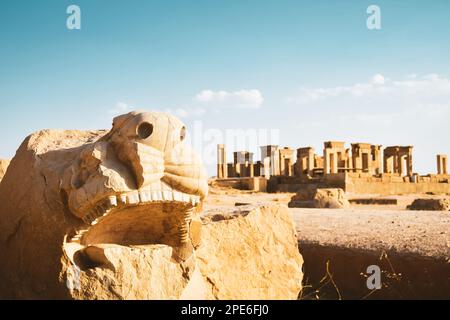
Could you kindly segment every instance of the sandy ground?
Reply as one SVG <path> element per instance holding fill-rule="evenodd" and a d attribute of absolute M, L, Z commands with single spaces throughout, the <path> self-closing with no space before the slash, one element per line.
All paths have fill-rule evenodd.
<path fill-rule="evenodd" d="M 298 229 L 299 241 L 366 250 L 383 251 L 393 251 L 404 254 L 410 254 L 448 259 L 450 255 L 450 212 L 422 211 L 410 211 L 405 209 L 415 198 L 435 198 L 440 196 L 428 195 L 401 195 L 388 197 L 398 199 L 398 205 L 353 205 L 348 209 L 319 209 L 291 208 Z M 210 193 L 204 205 L 205 210 L 233 206 L 239 203 L 244 204 L 273 203 L 287 204 L 294 193 L 256 193 L 225 188 L 210 188 Z M 376 195 L 367 195 L 361 196 L 349 195 L 349 198 L 364 197 L 380 197 Z"/>
<path fill-rule="evenodd" d="M 340 246 L 375 251 L 392 251 L 404 254 L 409 254 L 446 259 L 450 258 L 450 212 L 422 211 L 367 210 L 355 209 L 308 209 L 297 208 L 291 209 L 296 223 L 300 242 L 308 242 L 331 246 Z"/>

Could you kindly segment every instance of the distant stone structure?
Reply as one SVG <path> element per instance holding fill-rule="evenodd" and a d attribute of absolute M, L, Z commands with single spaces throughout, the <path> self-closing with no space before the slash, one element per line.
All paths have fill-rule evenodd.
<path fill-rule="evenodd" d="M 390 173 L 399 174 L 401 177 L 405 172 L 404 160 L 406 160 L 406 172 L 408 176 L 411 176 L 413 172 L 412 159 L 412 152 L 413 146 L 400 147 L 402 146 L 393 146 L 391 147 L 387 147 L 384 151 L 384 169 L 383 169 L 385 173 Z"/>
<path fill-rule="evenodd" d="M 231 183 L 240 188 L 261 191 L 284 191 L 295 192 L 305 184 L 312 184 L 326 188 L 341 188 L 348 192 L 385 194 L 434 192 L 439 193 L 450 193 L 450 175 L 448 175 L 448 157 L 441 154 L 437 156 L 437 175 L 428 175 L 420 176 L 413 171 L 413 146 L 388 146 L 383 149 L 381 145 L 376 145 L 368 143 L 352 143 L 350 148 L 346 148 L 344 141 L 325 141 L 322 155 L 315 154 L 315 149 L 309 146 L 296 149 L 296 154 L 292 148 L 275 145 L 260 146 L 261 160 L 254 163 L 252 153 L 244 151 L 234 153 L 234 163 L 227 163 L 227 175 L 224 175 L 223 170 L 226 160 L 224 145 L 218 145 L 218 171 L 217 176 L 224 184 Z"/>
<path fill-rule="evenodd" d="M 437 174 L 439 175 L 444 174 L 442 175 L 447 175 L 448 173 L 448 159 L 447 155 L 445 155 L 439 154 L 441 155 L 437 155 Z"/>
<path fill-rule="evenodd" d="M 365 143 L 352 143 L 352 163 L 354 172 L 366 172 L 370 173 L 374 175 L 381 173 L 381 145 L 373 145 Z"/>
<path fill-rule="evenodd" d="M 226 154 L 225 146 L 223 144 L 219 144 L 217 147 L 217 176 L 219 179 L 223 179 L 228 177 L 228 172 Z"/>

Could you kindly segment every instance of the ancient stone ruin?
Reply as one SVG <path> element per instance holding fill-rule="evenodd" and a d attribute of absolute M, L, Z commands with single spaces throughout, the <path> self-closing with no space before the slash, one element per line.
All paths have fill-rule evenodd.
<path fill-rule="evenodd" d="M 28 136 L 18 150 L 0 186 L 0 255 L 5 258 L 0 265 L 0 298 L 45 299 L 296 299 L 302 287 L 302 259 L 298 249 L 295 225 L 286 207 L 272 205 L 243 208 L 229 212 L 202 212 L 202 203 L 208 192 L 207 177 L 200 158 L 184 141 L 187 129 L 180 120 L 168 114 L 155 112 L 133 112 L 116 118 L 110 131 L 76 131 L 44 130 Z M 284 265 L 278 261 L 290 261 Z"/>
<path fill-rule="evenodd" d="M 450 209 L 450 201 L 447 199 L 415 199 L 412 203 L 412 204 L 407 207 L 407 209 L 412 210 L 417 210 L 436 211 L 449 211 Z"/>
<path fill-rule="evenodd" d="M 419 175 L 413 171 L 413 146 L 389 146 L 383 149 L 382 145 L 375 145 L 367 143 L 352 143 L 350 148 L 346 148 L 345 143 L 338 141 L 326 141 L 322 154 L 318 155 L 312 147 L 304 147 L 298 148 L 294 159 L 294 150 L 287 147 L 281 148 L 275 145 L 261 146 L 261 160 L 254 162 L 252 153 L 245 151 L 236 152 L 232 163 L 226 163 L 226 149 L 224 145 L 218 145 L 218 169 L 217 174 L 218 182 L 224 185 L 231 184 L 236 185 L 237 180 L 241 188 L 259 191 L 281 191 L 295 192 L 304 187 L 329 188 L 341 188 L 346 192 L 379 194 L 383 195 L 417 193 L 450 193 L 450 176 L 447 170 L 447 155 L 437 155 L 437 174 Z"/>
<path fill-rule="evenodd" d="M 346 199 L 345 194 L 343 190 L 339 188 L 332 188 L 330 189 L 301 189 L 293 196 L 291 200 L 288 204 L 289 207 L 294 208 L 330 208 L 334 209 L 343 208 L 348 208 L 350 205 L 349 201 Z"/>

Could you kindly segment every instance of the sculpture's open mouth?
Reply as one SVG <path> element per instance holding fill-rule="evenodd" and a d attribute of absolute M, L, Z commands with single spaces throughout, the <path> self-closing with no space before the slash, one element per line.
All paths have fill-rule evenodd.
<path fill-rule="evenodd" d="M 122 194 L 115 196 L 110 196 L 96 204 L 84 220 L 88 223 L 67 239 L 65 244 L 67 251 L 72 251 L 72 255 L 78 256 L 78 260 L 83 260 L 81 265 L 100 266 L 106 262 L 103 253 L 104 248 L 121 246 L 130 248 L 154 245 L 167 245 L 173 248 L 178 249 L 191 246 L 189 235 L 189 226 L 194 212 L 200 203 L 200 196 L 190 195 L 173 189 L 161 181 L 161 188 L 157 190 L 146 189 Z"/>

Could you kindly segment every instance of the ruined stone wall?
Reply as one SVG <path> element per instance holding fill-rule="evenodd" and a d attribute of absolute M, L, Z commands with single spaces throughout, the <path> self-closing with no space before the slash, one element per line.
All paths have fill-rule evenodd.
<path fill-rule="evenodd" d="M 271 177 L 268 183 L 268 192 L 296 192 L 303 188 L 342 188 L 347 192 L 359 194 L 375 194 L 386 195 L 422 193 L 450 194 L 450 175 L 439 175 L 417 176 L 417 178 L 403 177 L 393 174 L 384 174 L 373 176 L 368 173 L 353 173 L 342 173 L 330 174 L 320 178 L 314 179 L 294 177 Z"/>
<path fill-rule="evenodd" d="M 217 179 L 214 182 L 215 185 L 221 187 L 225 187 L 243 190 L 248 190 L 260 192 L 267 192 L 267 180 L 263 177 L 245 177 L 239 178 Z"/>
<path fill-rule="evenodd" d="M 407 194 L 412 194 L 416 193 L 421 194 L 427 193 L 444 194 L 450 194 L 450 175 L 437 175 L 421 176 L 417 178 L 417 182 L 413 182 L 409 177 L 400 177 L 392 175 L 380 175 L 379 177 L 371 176 L 366 176 L 362 174 L 347 174 L 345 181 L 345 191 L 348 192 L 362 194 L 377 194 L 384 195 Z"/>
<path fill-rule="evenodd" d="M 268 182 L 267 188 L 268 192 L 296 192 L 301 189 L 305 188 L 305 184 L 309 188 L 345 188 L 345 173 L 338 173 L 334 174 L 330 174 L 320 178 L 316 179 L 312 179 L 305 177 L 300 178 L 298 177 L 290 177 L 278 176 L 276 177 L 272 176 Z"/>

